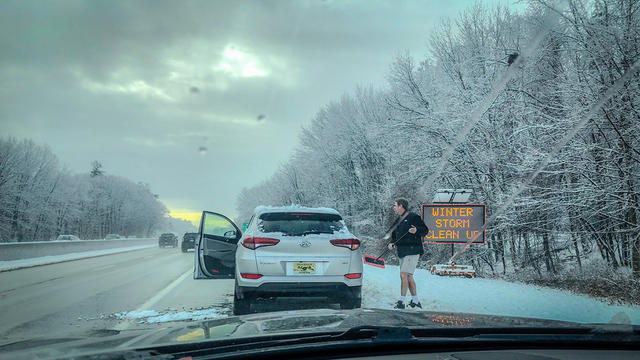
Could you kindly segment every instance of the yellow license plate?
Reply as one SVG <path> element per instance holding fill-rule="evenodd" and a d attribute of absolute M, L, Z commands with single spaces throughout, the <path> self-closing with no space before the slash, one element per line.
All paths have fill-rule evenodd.
<path fill-rule="evenodd" d="M 314 263 L 294 263 L 293 266 L 293 270 L 294 274 L 315 274 L 316 270 L 316 264 Z"/>

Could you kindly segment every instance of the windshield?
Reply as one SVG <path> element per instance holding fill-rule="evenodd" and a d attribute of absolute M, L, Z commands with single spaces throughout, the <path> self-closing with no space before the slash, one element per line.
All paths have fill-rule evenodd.
<path fill-rule="evenodd" d="M 188 342 L 201 336 L 246 336 L 232 325 L 236 318 L 273 320 L 256 331 L 312 331 L 333 326 L 379 325 L 387 319 L 409 326 L 478 326 L 477 316 L 515 317 L 586 324 L 640 324 L 640 2 L 635 0 L 418 0 L 74 1 L 0 0 L 0 335 L 4 340 L 90 337 L 219 321 L 220 328 L 172 340 Z M 304 315 L 320 309 L 333 317 L 306 321 Z M 527 322 L 483 322 L 483 326 L 526 326 Z M 409 312 L 429 324 L 411 322 Z M 287 311 L 289 320 L 274 320 Z"/>

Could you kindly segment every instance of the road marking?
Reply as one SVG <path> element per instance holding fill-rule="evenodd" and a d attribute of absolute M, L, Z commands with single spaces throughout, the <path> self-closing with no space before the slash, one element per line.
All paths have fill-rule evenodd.
<path fill-rule="evenodd" d="M 191 268 L 185 272 L 163 289 L 157 293 L 134 311 L 138 312 L 148 310 L 171 291 L 176 287 L 190 275 L 194 272 Z M 126 329 L 130 327 L 129 321 L 125 319 L 124 321 L 114 327 L 115 330 L 121 331 Z"/>

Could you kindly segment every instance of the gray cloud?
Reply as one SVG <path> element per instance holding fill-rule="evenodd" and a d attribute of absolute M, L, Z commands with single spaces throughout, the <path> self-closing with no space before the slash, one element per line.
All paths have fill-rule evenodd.
<path fill-rule="evenodd" d="M 170 206 L 196 210 L 209 209 L 234 214 L 235 197 L 243 186 L 252 186 L 268 177 L 288 156 L 297 142 L 298 131 L 323 105 L 360 85 L 384 86 L 387 68 L 395 55 L 407 49 L 420 58 L 426 54 L 429 31 L 442 16 L 454 16 L 468 1 L 227 1 L 18 1 L 0 1 L 0 129 L 3 134 L 31 138 L 48 144 L 73 171 L 88 171 L 90 160 L 102 160 L 107 171 L 150 184 Z M 209 150 L 203 156 L 198 149 L 202 146 Z"/>

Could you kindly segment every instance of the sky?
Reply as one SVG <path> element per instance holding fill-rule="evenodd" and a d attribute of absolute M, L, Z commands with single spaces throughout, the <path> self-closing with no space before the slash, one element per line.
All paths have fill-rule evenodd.
<path fill-rule="evenodd" d="M 331 0 L 287 1 L 67 1 L 3 0 L 0 4 L 0 135 L 31 139 L 49 146 L 71 173 L 89 172 L 94 159 L 102 163 L 104 172 L 148 183 L 174 216 L 194 220 L 203 209 L 236 216 L 236 198 L 242 189 L 267 180 L 289 157 L 298 143 L 298 133 L 322 107 L 359 87 L 384 88 L 389 66 L 396 55 L 408 52 L 419 60 L 427 57 L 429 33 L 443 17 L 455 18 L 458 12 L 474 3 L 466 0 L 430 1 Z M 505 1 L 485 1 L 491 3 L 510 4 Z"/>

